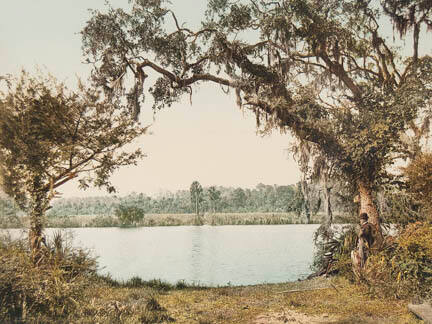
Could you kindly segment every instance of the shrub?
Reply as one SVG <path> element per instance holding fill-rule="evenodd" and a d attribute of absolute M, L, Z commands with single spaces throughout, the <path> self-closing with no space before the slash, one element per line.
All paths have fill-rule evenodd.
<path fill-rule="evenodd" d="M 364 278 L 373 293 L 380 295 L 391 296 L 399 298 L 403 298 L 417 295 L 424 296 L 431 295 L 432 289 L 432 224 L 416 222 L 418 223 L 409 224 L 395 239 L 391 237 L 387 238 L 385 248 L 377 254 L 371 256 L 367 261 L 364 273 Z"/>
<path fill-rule="evenodd" d="M 337 231 L 333 230 L 325 225 L 321 225 L 314 234 L 314 241 L 316 248 L 313 263 L 311 269 L 318 273 L 325 271 L 328 274 L 338 274 L 348 278 L 349 279 L 353 279 L 352 266 L 350 254 L 353 249 L 355 248 L 357 240 L 357 234 L 356 227 L 353 225 L 344 226 L 341 230 Z"/>
<path fill-rule="evenodd" d="M 120 205 L 115 209 L 115 215 L 119 220 L 122 225 L 135 225 L 143 220 L 145 214 L 143 209 L 139 207 L 134 206 L 130 206 Z"/>
<path fill-rule="evenodd" d="M 413 194 L 415 198 L 419 201 L 428 215 L 432 215 L 432 153 L 422 153 L 417 156 L 404 170 L 404 175 L 407 177 L 408 191 Z"/>
<path fill-rule="evenodd" d="M 397 224 L 403 226 L 405 226 L 410 223 L 421 222 L 427 220 L 427 215 L 419 209 L 420 205 L 413 194 L 402 189 L 396 188 L 391 188 L 385 191 L 383 197 L 384 202 L 381 207 L 381 216 L 386 223 Z"/>
<path fill-rule="evenodd" d="M 50 322 L 64 318 L 78 310 L 85 301 L 81 298 L 83 291 L 91 285 L 88 278 L 96 272 L 96 261 L 84 250 L 71 248 L 66 245 L 60 234 L 56 234 L 53 239 L 44 246 L 43 257 L 38 264 L 34 266 L 26 241 L 18 240 L 14 241 L 7 237 L 1 237 L 0 242 L 0 321 L 9 322 L 15 321 L 34 322 Z"/>

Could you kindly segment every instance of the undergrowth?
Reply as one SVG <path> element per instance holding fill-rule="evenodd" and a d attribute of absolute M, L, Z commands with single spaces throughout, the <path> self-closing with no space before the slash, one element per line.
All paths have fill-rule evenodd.
<path fill-rule="evenodd" d="M 396 236 L 386 235 L 382 248 L 377 252 L 372 250 L 359 279 L 355 278 L 352 269 L 351 251 L 355 248 L 357 240 L 357 232 L 354 227 L 348 227 L 338 234 L 334 233 L 325 241 L 320 240 L 314 262 L 315 269 L 319 269 L 328 265 L 328 274 L 336 274 L 353 282 L 357 281 L 371 297 L 382 297 L 402 299 L 417 297 L 432 297 L 432 225 L 426 222 L 416 222 L 400 228 Z M 317 234 L 321 239 L 323 234 Z"/>
<path fill-rule="evenodd" d="M 386 244 L 383 250 L 368 259 L 364 273 L 364 279 L 370 288 L 371 292 L 378 295 L 400 298 L 405 298 L 415 296 L 428 297 L 432 297 L 432 224 L 418 222 L 409 225 L 403 229 L 397 237 L 391 237 L 386 240 Z"/>
<path fill-rule="evenodd" d="M 37 265 L 32 262 L 27 240 L 13 240 L 6 236 L 0 237 L 0 323 L 97 323 L 164 323 L 173 321 L 164 308 L 160 306 L 154 295 L 154 290 L 141 288 L 135 290 L 131 288 L 143 284 L 136 279 L 126 283 L 123 287 L 113 288 L 115 280 L 110 283 L 107 278 L 102 279 L 97 274 L 97 262 L 86 250 L 69 246 L 58 232 L 52 239 L 43 245 L 43 257 Z"/>

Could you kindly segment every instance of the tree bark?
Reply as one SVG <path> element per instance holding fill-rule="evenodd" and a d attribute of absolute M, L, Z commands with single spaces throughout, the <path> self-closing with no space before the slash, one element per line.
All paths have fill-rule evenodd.
<path fill-rule="evenodd" d="M 374 250 L 380 249 L 383 242 L 383 238 L 379 214 L 373 199 L 371 186 L 362 181 L 358 181 L 357 183 L 359 194 L 360 209 L 358 214 L 366 213 L 368 217 L 367 223 L 373 226 L 374 230 L 372 232 L 373 242 L 372 247 L 365 243 L 365 238 L 360 236 L 366 225 L 360 220 L 361 229 L 360 230 L 357 248 L 351 252 L 352 266 L 354 273 L 359 280 L 362 276 L 362 271 L 368 256 Z"/>
<path fill-rule="evenodd" d="M 369 217 L 368 222 L 372 224 L 375 228 L 377 235 L 378 233 L 382 236 L 381 224 L 380 221 L 378 211 L 372 197 L 372 189 L 365 183 L 359 180 L 358 186 L 360 201 L 360 213 L 367 213 L 368 217 Z"/>
<path fill-rule="evenodd" d="M 34 180 L 34 186 L 33 193 L 31 198 L 30 213 L 30 219 L 29 242 L 30 248 L 33 261 L 36 265 L 39 262 L 42 256 L 41 250 L 41 246 L 43 239 L 43 217 L 46 209 L 47 201 L 47 194 L 42 188 L 40 184 L 40 180 L 36 177 Z"/>
<path fill-rule="evenodd" d="M 324 192 L 323 190 L 324 196 L 324 203 L 326 215 L 327 216 L 326 221 L 328 225 L 331 225 L 333 221 L 333 217 L 331 201 L 331 191 L 333 187 L 328 185 L 327 179 L 325 177 L 323 185 Z"/>
<path fill-rule="evenodd" d="M 303 214 L 307 224 L 311 223 L 310 222 L 311 214 L 311 202 L 308 185 L 306 180 L 302 180 L 301 183 L 301 188 L 304 200 L 302 211 Z"/>
<path fill-rule="evenodd" d="M 360 200 L 360 213 L 367 213 L 369 218 L 368 222 L 373 225 L 375 229 L 374 238 L 374 242 L 372 248 L 375 249 L 379 249 L 384 240 L 382 232 L 381 223 L 378 211 L 375 203 L 373 200 L 371 187 L 363 182 L 359 181 L 358 184 Z"/>

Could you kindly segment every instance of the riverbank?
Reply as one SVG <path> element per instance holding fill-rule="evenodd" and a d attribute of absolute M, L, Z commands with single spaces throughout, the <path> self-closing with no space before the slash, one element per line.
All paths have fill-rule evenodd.
<path fill-rule="evenodd" d="M 206 213 L 198 217 L 194 214 L 146 214 L 143 220 L 130 225 L 121 224 L 115 216 L 111 215 L 81 215 L 62 217 L 58 216 L 52 217 L 47 217 L 45 227 L 54 228 L 71 228 L 94 227 L 143 227 L 166 226 L 180 226 L 203 225 L 215 226 L 232 225 L 274 225 L 297 224 L 305 223 L 305 220 L 294 213 L 287 213 L 269 212 L 267 213 L 255 212 L 253 213 Z M 0 222 L 0 228 L 28 228 L 28 219 L 24 216 L 12 220 L 2 219 Z M 311 224 L 319 224 L 323 222 L 325 218 L 324 214 L 319 213 L 311 217 Z M 348 215 L 334 215 L 334 223 L 347 223 L 350 221 Z"/>
<path fill-rule="evenodd" d="M 242 323 L 265 324 L 290 323 L 296 324 L 327 323 L 382 323 L 386 324 L 419 323 L 406 307 L 410 300 L 404 299 L 372 297 L 367 286 L 361 284 L 351 284 L 346 280 L 338 278 L 327 279 L 322 277 L 303 281 L 245 286 L 226 286 L 213 288 L 187 285 L 183 281 L 173 285 L 156 280 L 146 282 L 136 277 L 124 282 L 119 282 L 108 277 L 97 274 L 98 265 L 95 258 L 91 257 L 86 250 L 68 247 L 58 235 L 54 240 L 48 240 L 46 248 L 42 248 L 39 260 L 36 267 L 27 247 L 27 240 L 11 240 L 7 237 L 0 238 L 0 322 L 47 323 L 162 323 L 205 324 L 212 323 L 219 324 Z"/>
<path fill-rule="evenodd" d="M 154 285 L 139 287 L 124 286 L 105 288 L 105 292 L 97 294 L 98 302 L 116 306 L 119 318 L 123 317 L 125 322 L 132 318 L 134 306 L 138 310 L 140 303 L 146 303 L 147 319 L 144 323 L 167 323 L 175 320 L 175 323 L 196 324 L 218 323 L 222 324 L 237 323 L 271 324 L 284 323 L 302 324 L 325 323 L 381 323 L 385 324 L 422 323 L 411 314 L 407 308 L 408 300 L 382 299 L 369 297 L 364 287 L 351 284 L 345 280 L 335 278 L 331 279 L 319 278 L 298 282 L 290 282 L 278 284 L 268 284 L 239 287 L 227 287 L 211 288 L 174 286 Z"/>

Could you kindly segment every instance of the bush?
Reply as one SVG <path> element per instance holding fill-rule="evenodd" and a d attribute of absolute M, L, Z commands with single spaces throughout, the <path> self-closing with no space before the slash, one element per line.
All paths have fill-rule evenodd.
<path fill-rule="evenodd" d="M 143 209 L 135 206 L 129 206 L 119 205 L 115 210 L 115 215 L 119 220 L 122 225 L 136 225 L 144 219 L 145 214 Z"/>
<path fill-rule="evenodd" d="M 154 299 L 152 288 L 144 289 L 141 287 L 167 288 L 160 282 L 147 282 L 134 278 L 125 284 L 120 283 L 107 276 L 96 275 L 97 264 L 95 259 L 89 256 L 88 252 L 82 249 L 68 247 L 60 234 L 56 234 L 53 239 L 46 243 L 43 248 L 43 257 L 40 264 L 34 265 L 26 240 L 12 240 L 7 237 L 0 237 L 0 323 L 155 323 L 165 323 L 173 321 L 166 310 Z"/>
<path fill-rule="evenodd" d="M 0 238 L 0 321 L 5 322 L 19 321 L 30 322 L 51 322 L 55 320 L 64 319 L 79 309 L 85 302 L 82 297 L 84 290 L 90 286 L 89 277 L 96 273 L 96 261 L 83 249 L 73 249 L 65 245 L 60 234 L 56 234 L 53 240 L 44 245 L 43 256 L 38 265 L 34 266 L 26 241 L 18 240 L 14 241 L 7 237 Z"/>
<path fill-rule="evenodd" d="M 381 216 L 386 223 L 397 224 L 403 226 L 410 224 L 408 223 L 422 222 L 427 220 L 427 215 L 419 209 L 420 205 L 412 193 L 402 190 L 398 188 L 389 188 L 391 189 L 384 192 L 383 199 L 384 201 L 381 207 Z"/>
<path fill-rule="evenodd" d="M 364 279 L 369 286 L 372 292 L 378 295 L 391 296 L 399 298 L 404 298 L 416 295 L 425 296 L 431 296 L 432 290 L 432 224 L 416 222 L 418 223 L 410 224 L 395 238 L 387 237 L 385 248 L 380 252 L 370 257 L 367 262 L 364 273 Z"/>
<path fill-rule="evenodd" d="M 313 263 L 311 267 L 312 270 L 319 274 L 324 272 L 328 274 L 339 274 L 351 280 L 353 279 L 352 264 L 350 255 L 352 250 L 355 248 L 357 240 L 357 234 L 356 227 L 353 225 L 344 226 L 340 231 L 335 231 L 325 225 L 321 225 L 314 234 L 314 241 L 316 248 Z"/>
<path fill-rule="evenodd" d="M 404 175 L 407 177 L 408 191 L 413 194 L 416 199 L 420 202 L 423 207 L 424 211 L 430 216 L 432 215 L 432 153 L 422 153 L 417 156 L 404 170 Z"/>

